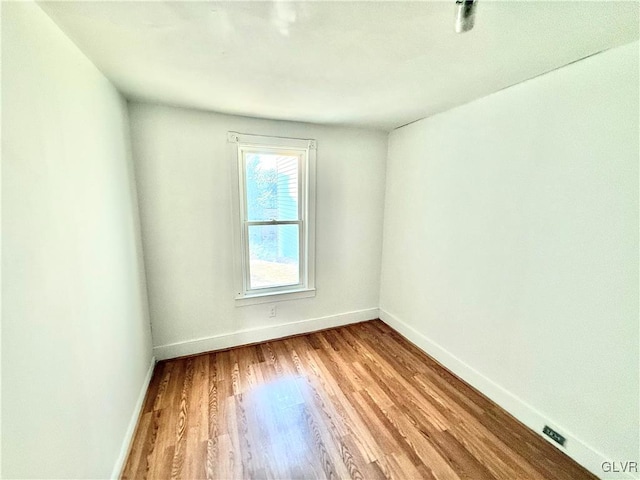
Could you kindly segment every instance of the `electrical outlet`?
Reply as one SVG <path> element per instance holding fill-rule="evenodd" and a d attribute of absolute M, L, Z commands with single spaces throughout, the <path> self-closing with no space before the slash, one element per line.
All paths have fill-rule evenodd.
<path fill-rule="evenodd" d="M 566 441 L 565 437 L 560 434 L 552 429 L 548 426 L 544 425 L 543 433 L 562 446 L 564 446 L 564 445 Z"/>
<path fill-rule="evenodd" d="M 277 315 L 277 306 L 275 305 L 271 305 L 269 308 L 269 317 L 276 317 Z"/>

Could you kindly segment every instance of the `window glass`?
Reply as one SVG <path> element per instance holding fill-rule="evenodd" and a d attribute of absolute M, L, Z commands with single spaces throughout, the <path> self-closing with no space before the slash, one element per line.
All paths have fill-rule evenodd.
<path fill-rule="evenodd" d="M 273 154 L 255 153 L 245 153 L 245 171 L 247 215 L 249 221 L 292 220 L 298 220 L 298 156 L 281 156 Z"/>
<path fill-rule="evenodd" d="M 255 289 L 298 284 L 300 280 L 299 275 L 300 268 L 299 259 L 299 226 L 295 224 L 287 224 L 285 225 L 256 225 L 248 227 L 250 276 L 250 288 Z"/>

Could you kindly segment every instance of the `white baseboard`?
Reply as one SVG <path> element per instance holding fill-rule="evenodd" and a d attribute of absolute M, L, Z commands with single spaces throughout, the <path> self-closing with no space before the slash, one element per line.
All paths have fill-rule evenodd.
<path fill-rule="evenodd" d="M 120 452 L 115 464 L 110 479 L 119 479 L 123 469 L 135 431 L 143 406 L 146 395 L 152 376 L 156 362 L 156 358 L 152 357 L 148 371 L 141 387 L 137 401 L 126 432 L 122 444 Z"/>
<path fill-rule="evenodd" d="M 378 318 L 378 307 L 345 313 L 270 326 L 242 330 L 235 332 L 158 346 L 153 349 L 155 357 L 160 360 L 224 349 L 232 347 L 271 340 L 299 334 L 308 333 L 316 331 Z"/>
<path fill-rule="evenodd" d="M 379 318 L 430 356 L 499 405 L 521 422 L 539 434 L 543 438 L 600 478 L 609 480 L 620 479 L 628 480 L 636 477 L 625 473 L 605 473 L 602 468 L 603 462 L 613 461 L 582 441 L 565 428 L 504 388 L 483 375 L 448 351 L 398 318 L 383 309 L 379 309 Z M 567 438 L 566 448 L 560 447 L 541 433 L 545 424 L 560 432 Z"/>

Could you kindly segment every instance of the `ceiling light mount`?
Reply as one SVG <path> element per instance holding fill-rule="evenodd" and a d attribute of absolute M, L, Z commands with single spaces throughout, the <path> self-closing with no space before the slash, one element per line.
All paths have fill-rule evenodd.
<path fill-rule="evenodd" d="M 475 15 L 477 3 L 477 0 L 456 0 L 456 12 L 455 29 L 456 33 L 463 33 L 472 29 L 475 22 Z"/>

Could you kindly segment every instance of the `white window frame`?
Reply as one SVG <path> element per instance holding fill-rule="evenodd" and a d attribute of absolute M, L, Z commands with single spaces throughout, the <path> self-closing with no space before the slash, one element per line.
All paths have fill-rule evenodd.
<path fill-rule="evenodd" d="M 316 141 L 312 139 L 302 139 L 266 136 L 228 132 L 227 138 L 231 163 L 232 206 L 233 220 L 234 274 L 235 300 L 238 306 L 311 297 L 315 296 L 315 192 L 316 156 Z M 246 194 L 245 189 L 244 152 L 263 152 L 299 156 L 298 183 L 298 203 L 299 211 L 298 220 L 293 221 L 263 222 L 249 221 L 247 217 Z M 299 224 L 299 269 L 299 284 L 255 289 L 250 289 L 249 249 L 248 240 L 248 225 L 259 225 L 282 224 Z"/>

